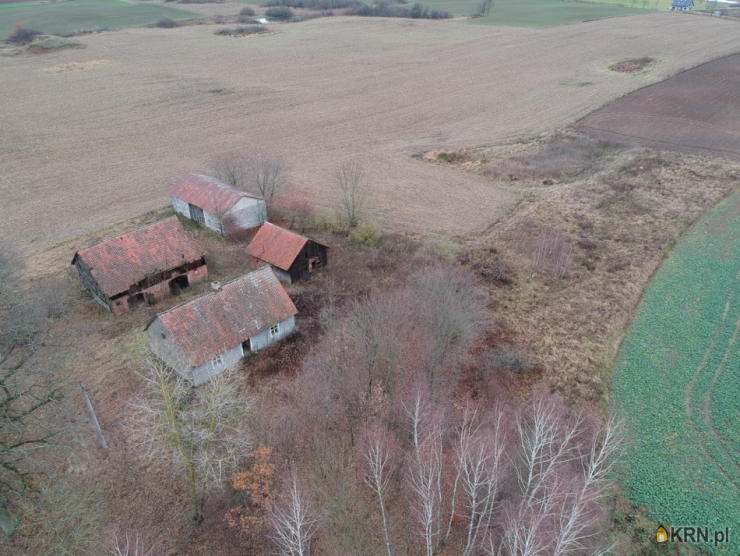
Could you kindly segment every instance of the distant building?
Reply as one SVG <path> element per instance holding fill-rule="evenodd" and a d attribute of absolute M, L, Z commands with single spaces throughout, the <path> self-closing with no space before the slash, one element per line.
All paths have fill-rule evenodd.
<path fill-rule="evenodd" d="M 186 232 L 176 216 L 108 240 L 77 252 L 72 259 L 83 287 L 90 292 L 97 302 L 116 315 L 126 312 L 141 304 L 150 303 L 167 296 L 179 294 L 181 289 L 206 278 L 208 274 L 203 246 Z"/>
<path fill-rule="evenodd" d="M 673 0 L 671 7 L 671 11 L 682 11 L 687 12 L 692 11 L 694 4 L 693 0 Z"/>
<path fill-rule="evenodd" d="M 256 269 L 268 265 L 272 267 L 280 280 L 291 283 L 301 280 L 308 280 L 319 269 L 327 265 L 327 246 L 269 223 L 265 223 L 260 228 L 246 249 L 247 254 L 251 256 L 252 267 Z"/>
<path fill-rule="evenodd" d="M 264 199 L 232 187 L 212 177 L 190 173 L 170 190 L 174 211 L 228 238 L 238 238 L 241 232 L 258 227 L 266 221 L 267 208 Z"/>
<path fill-rule="evenodd" d="M 297 313 L 295 306 L 271 269 L 266 267 L 225 284 L 209 294 L 159 314 L 147 328 L 147 334 L 152 351 L 183 377 L 197 386 L 238 362 L 245 353 L 260 350 L 291 334 L 295 329 L 294 317 Z"/>

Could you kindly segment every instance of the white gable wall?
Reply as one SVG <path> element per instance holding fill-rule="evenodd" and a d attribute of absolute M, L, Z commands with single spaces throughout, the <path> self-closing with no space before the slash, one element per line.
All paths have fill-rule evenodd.
<path fill-rule="evenodd" d="M 261 226 L 266 220 L 267 213 L 266 204 L 264 200 L 243 197 L 238 201 L 227 211 L 226 215 L 234 219 L 234 223 L 238 229 L 247 229 Z"/>
<path fill-rule="evenodd" d="M 173 196 L 172 197 L 173 208 L 177 214 L 178 213 L 186 217 L 187 218 L 191 218 L 189 207 L 187 202 L 177 197 Z"/>

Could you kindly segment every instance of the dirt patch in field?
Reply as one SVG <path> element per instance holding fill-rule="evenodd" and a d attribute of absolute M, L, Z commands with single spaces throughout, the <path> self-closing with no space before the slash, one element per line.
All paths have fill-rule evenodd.
<path fill-rule="evenodd" d="M 101 66 L 107 64 L 108 60 L 96 60 L 96 61 L 65 63 L 52 66 L 46 70 L 53 73 L 63 73 L 88 69 Z"/>
<path fill-rule="evenodd" d="M 635 73 L 644 69 L 650 65 L 655 61 L 653 58 L 645 57 L 646 58 L 633 59 L 621 61 L 610 65 L 609 70 L 620 73 Z"/>
<path fill-rule="evenodd" d="M 644 146 L 687 152 L 740 159 L 740 134 L 736 133 L 740 125 L 740 95 L 736 94 L 740 86 L 740 74 L 737 70 L 740 59 L 740 55 L 733 55 L 701 65 L 660 83 L 643 88 L 624 97 L 587 116 L 578 123 L 578 128 L 601 137 L 626 139 Z"/>

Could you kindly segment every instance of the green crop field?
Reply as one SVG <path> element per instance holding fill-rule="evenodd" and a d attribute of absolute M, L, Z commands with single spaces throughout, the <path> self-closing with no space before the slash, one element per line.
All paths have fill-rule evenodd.
<path fill-rule="evenodd" d="M 628 7 L 604 4 L 564 1 L 566 0 L 495 0 L 489 16 L 469 20 L 470 24 L 497 25 L 527 27 L 541 27 L 561 25 L 591 20 L 627 15 L 642 14 L 653 10 L 633 9 Z M 470 15 L 476 12 L 480 4 L 480 0 L 420 0 L 422 4 L 433 9 L 444 10 L 456 15 Z"/>
<path fill-rule="evenodd" d="M 196 14 L 160 4 L 133 4 L 117 0 L 70 0 L 65 2 L 49 3 L 28 3 L 0 4 L 0 39 L 4 39 L 11 34 L 14 24 L 19 23 L 28 28 L 36 29 L 46 33 L 64 32 L 101 27 L 115 27 L 138 26 L 154 23 L 163 17 L 168 16 L 176 20 L 181 20 L 201 17 Z"/>
<path fill-rule="evenodd" d="M 632 443 L 627 452 L 625 485 L 632 500 L 648 507 L 651 517 L 666 526 L 707 526 L 711 532 L 730 527 L 731 546 L 711 550 L 719 554 L 740 554 L 740 391 L 740 194 L 736 193 L 705 217 L 668 257 L 645 294 L 621 351 L 614 374 L 615 403 L 626 421 Z"/>

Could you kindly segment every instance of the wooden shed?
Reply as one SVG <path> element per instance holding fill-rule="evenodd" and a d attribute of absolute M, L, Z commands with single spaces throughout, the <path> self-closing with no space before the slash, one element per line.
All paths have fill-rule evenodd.
<path fill-rule="evenodd" d="M 262 198 L 234 188 L 212 177 L 191 173 L 170 189 L 174 211 L 230 239 L 238 239 L 243 232 L 257 227 L 266 221 L 267 210 L 265 202 Z"/>
<path fill-rule="evenodd" d="M 269 264 L 274 270 L 279 279 L 288 283 L 310 279 L 313 274 L 328 263 L 327 253 L 328 247 L 322 244 L 269 223 L 265 223 L 260 228 L 246 249 L 247 254 L 250 255 L 253 268 L 260 268 Z"/>
<path fill-rule="evenodd" d="M 152 351 L 183 377 L 197 386 L 239 362 L 245 353 L 261 350 L 294 332 L 297 309 L 271 269 L 266 267 L 225 284 L 215 291 L 159 314 L 146 329 Z"/>
<path fill-rule="evenodd" d="M 118 315 L 144 303 L 152 303 L 167 296 L 179 294 L 181 289 L 208 277 L 204 246 L 186 232 L 177 217 L 173 217 L 116 237 L 77 252 L 72 259 L 83 287 L 90 292 L 96 301 L 111 312 Z"/>

